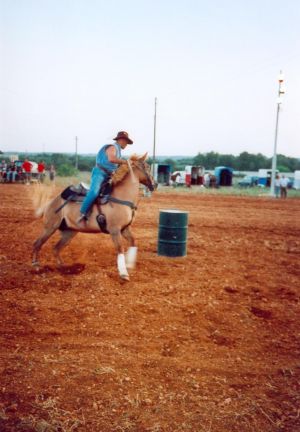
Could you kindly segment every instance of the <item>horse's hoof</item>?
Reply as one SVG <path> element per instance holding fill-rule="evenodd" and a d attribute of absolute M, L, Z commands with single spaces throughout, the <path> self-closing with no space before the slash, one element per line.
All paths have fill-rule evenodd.
<path fill-rule="evenodd" d="M 120 275 L 121 280 L 124 281 L 129 281 L 130 280 L 129 275 L 123 274 L 125 275 Z"/>

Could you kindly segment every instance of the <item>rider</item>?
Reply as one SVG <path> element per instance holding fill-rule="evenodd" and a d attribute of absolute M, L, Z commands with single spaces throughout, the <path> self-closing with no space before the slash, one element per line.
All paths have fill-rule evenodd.
<path fill-rule="evenodd" d="M 88 219 L 88 213 L 94 202 L 98 196 L 102 185 L 105 179 L 106 179 L 117 169 L 119 165 L 128 163 L 126 160 L 121 158 L 121 150 L 126 148 L 127 144 L 133 144 L 133 141 L 129 137 L 128 133 L 124 131 L 120 131 L 114 139 L 117 143 L 105 145 L 101 148 L 96 157 L 96 165 L 92 171 L 90 188 L 82 204 L 80 211 L 81 215 L 77 223 L 84 222 Z"/>

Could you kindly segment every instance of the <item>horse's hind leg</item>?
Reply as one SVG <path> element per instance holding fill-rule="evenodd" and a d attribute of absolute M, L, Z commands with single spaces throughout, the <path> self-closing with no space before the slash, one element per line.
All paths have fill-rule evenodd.
<path fill-rule="evenodd" d="M 70 241 L 74 238 L 77 233 L 78 232 L 74 231 L 67 229 L 69 230 L 65 230 L 61 231 L 61 238 L 55 245 L 53 249 L 54 255 L 56 257 L 58 265 L 61 266 L 63 265 L 63 262 L 61 258 L 60 253 L 63 248 L 68 245 Z"/>
<path fill-rule="evenodd" d="M 32 264 L 33 266 L 37 266 L 39 265 L 38 258 L 39 252 L 44 243 L 52 236 L 57 229 L 57 226 L 53 227 L 51 227 L 45 228 L 43 233 L 42 234 L 34 243 L 33 248 L 33 253 Z"/>
<path fill-rule="evenodd" d="M 127 269 L 131 269 L 135 268 L 137 256 L 137 249 L 134 236 L 133 236 L 129 226 L 128 226 L 121 232 L 124 238 L 128 241 L 129 245 L 129 249 L 128 249 L 125 257 Z"/>

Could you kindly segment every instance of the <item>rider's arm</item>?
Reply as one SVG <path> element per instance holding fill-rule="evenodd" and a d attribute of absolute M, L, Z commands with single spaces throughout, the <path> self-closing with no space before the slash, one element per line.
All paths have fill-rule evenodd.
<path fill-rule="evenodd" d="M 116 152 L 116 148 L 113 146 L 109 146 L 106 150 L 107 155 L 109 162 L 116 164 L 126 164 L 127 162 L 126 160 L 118 158 Z"/>

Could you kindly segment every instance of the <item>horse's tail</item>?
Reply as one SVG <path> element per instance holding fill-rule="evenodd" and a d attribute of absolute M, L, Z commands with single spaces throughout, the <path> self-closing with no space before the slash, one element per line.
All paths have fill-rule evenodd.
<path fill-rule="evenodd" d="M 39 184 L 34 187 L 33 192 L 31 195 L 32 200 L 36 217 L 41 218 L 44 214 L 46 207 L 49 202 L 53 197 L 53 190 L 51 187 L 44 185 Z"/>

